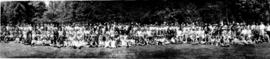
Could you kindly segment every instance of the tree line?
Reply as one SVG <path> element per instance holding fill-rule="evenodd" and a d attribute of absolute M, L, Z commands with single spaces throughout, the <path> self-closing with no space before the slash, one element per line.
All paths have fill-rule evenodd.
<path fill-rule="evenodd" d="M 170 1 L 163 0 L 161 1 L 103 1 L 52 1 L 47 5 L 41 1 L 19 1 L 5 2 L 1 2 L 1 24 L 5 24 L 10 23 L 14 24 L 23 23 L 32 23 L 30 24 L 39 23 L 72 23 L 76 22 L 95 23 L 111 22 L 126 23 L 134 22 L 146 24 L 152 24 L 156 23 L 160 24 L 164 22 L 171 23 L 208 23 L 229 22 L 237 22 L 256 23 L 261 22 L 270 23 L 270 0 L 210 0 L 206 1 L 200 0 L 192 0 Z"/>

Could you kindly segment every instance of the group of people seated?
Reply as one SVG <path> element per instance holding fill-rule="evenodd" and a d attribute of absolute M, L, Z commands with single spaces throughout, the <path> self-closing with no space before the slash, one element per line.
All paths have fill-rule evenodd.
<path fill-rule="evenodd" d="M 105 47 L 109 48 L 124 47 L 136 46 L 153 45 L 179 44 L 198 44 L 211 45 L 222 46 L 241 45 L 254 44 L 266 42 L 270 42 L 269 38 L 270 32 L 270 25 L 261 23 L 259 24 L 232 23 L 228 24 L 205 24 L 201 25 L 195 24 L 184 24 L 176 25 L 178 24 L 171 25 L 165 24 L 161 25 L 157 25 L 153 24 L 143 25 L 135 23 L 126 24 L 106 23 L 84 24 L 81 23 L 77 24 L 22 24 L 12 25 L 14 24 L 1 25 L 0 38 L 0 42 L 4 42 L 7 43 L 12 42 L 35 46 L 36 45 L 46 46 L 63 47 L 81 48 L 84 47 Z"/>

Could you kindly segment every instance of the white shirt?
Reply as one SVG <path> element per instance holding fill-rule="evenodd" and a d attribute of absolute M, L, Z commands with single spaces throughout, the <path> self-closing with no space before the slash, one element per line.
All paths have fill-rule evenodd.
<path fill-rule="evenodd" d="M 265 28 L 265 26 L 264 25 L 260 25 L 259 29 L 260 27 L 260 30 L 264 30 Z"/>
<path fill-rule="evenodd" d="M 268 25 L 266 29 L 266 31 L 270 31 L 270 25 Z"/>

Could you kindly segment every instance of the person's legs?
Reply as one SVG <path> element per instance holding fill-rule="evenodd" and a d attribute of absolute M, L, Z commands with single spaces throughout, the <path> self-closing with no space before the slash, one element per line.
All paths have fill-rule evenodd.
<path fill-rule="evenodd" d="M 31 38 L 29 35 L 26 40 L 26 44 L 30 44 L 32 39 Z"/>
<path fill-rule="evenodd" d="M 63 46 L 64 45 L 65 37 L 63 35 L 60 40 L 60 45 Z"/>
<path fill-rule="evenodd" d="M 51 41 L 53 46 L 55 46 L 57 41 L 57 39 L 58 38 L 54 37 L 50 40 L 53 40 Z"/>
<path fill-rule="evenodd" d="M 267 35 L 270 36 L 270 31 L 267 31 Z"/>
<path fill-rule="evenodd" d="M 266 42 L 270 42 L 270 31 L 267 31 L 267 38 L 265 38 L 269 41 Z"/>

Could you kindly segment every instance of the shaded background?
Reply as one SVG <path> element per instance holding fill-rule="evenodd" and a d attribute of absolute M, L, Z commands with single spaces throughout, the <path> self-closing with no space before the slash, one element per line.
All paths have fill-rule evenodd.
<path fill-rule="evenodd" d="M 246 22 L 250 24 L 255 23 L 263 22 L 268 23 L 270 22 L 270 17 L 269 13 L 270 7 L 270 0 L 138 0 L 134 1 L 124 0 L 118 1 L 51 1 L 45 5 L 44 1 L 11 1 L 1 2 L 1 23 L 4 24 L 11 23 L 15 24 L 20 23 L 28 23 L 32 24 L 37 23 L 72 23 L 76 22 L 95 23 L 111 22 L 126 23 L 135 22 L 145 24 L 164 23 L 162 22 L 175 23 L 209 23 L 230 22 Z"/>

